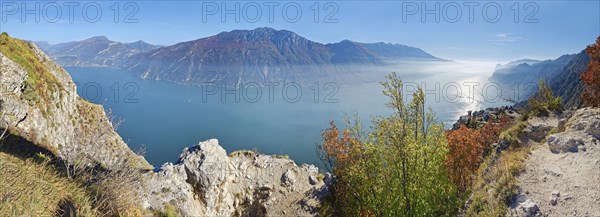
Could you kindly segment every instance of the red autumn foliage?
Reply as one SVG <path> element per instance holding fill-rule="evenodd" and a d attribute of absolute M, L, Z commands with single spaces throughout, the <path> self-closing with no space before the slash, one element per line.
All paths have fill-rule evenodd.
<path fill-rule="evenodd" d="M 352 136 L 348 130 L 343 130 L 340 138 L 340 132 L 334 122 L 330 120 L 329 128 L 325 130 L 322 134 L 323 140 L 323 144 L 319 146 L 319 150 L 318 154 L 322 161 L 326 164 L 325 166 L 330 170 L 337 169 L 341 169 L 348 165 L 352 165 L 351 164 L 352 159 L 349 158 L 350 153 L 360 142 L 359 140 Z"/>
<path fill-rule="evenodd" d="M 488 122 L 478 129 L 469 128 L 465 125 L 460 126 L 460 128 L 456 130 L 450 130 L 446 132 L 446 139 L 447 137 L 449 151 L 446 157 L 445 165 L 448 169 L 450 178 L 458 187 L 460 192 L 464 192 L 472 182 L 479 165 L 482 161 L 483 157 L 487 155 L 492 148 L 492 144 L 496 142 L 500 134 L 508 124 L 508 120 L 504 118 L 500 123 L 496 123 Z"/>
<path fill-rule="evenodd" d="M 588 46 L 586 50 L 590 57 L 590 61 L 587 69 L 583 74 L 582 72 L 581 78 L 584 84 L 585 88 L 581 95 L 581 98 L 585 106 L 600 107 L 600 36 L 596 39 L 596 43 Z"/>

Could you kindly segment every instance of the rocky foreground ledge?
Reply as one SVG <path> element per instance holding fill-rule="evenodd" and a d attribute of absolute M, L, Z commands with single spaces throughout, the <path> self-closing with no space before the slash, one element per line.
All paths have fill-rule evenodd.
<path fill-rule="evenodd" d="M 167 205 L 174 206 L 182 214 L 186 216 L 316 216 L 319 203 L 328 192 L 326 183 L 330 183 L 332 179 L 330 174 L 320 175 L 317 167 L 305 164 L 298 166 L 291 160 L 268 155 L 257 154 L 250 151 L 240 151 L 227 155 L 226 151 L 218 144 L 218 140 L 212 139 L 200 143 L 196 146 L 184 149 L 176 164 L 166 163 L 156 172 L 144 174 L 145 185 L 142 190 L 143 204 L 145 208 L 161 210 Z"/>

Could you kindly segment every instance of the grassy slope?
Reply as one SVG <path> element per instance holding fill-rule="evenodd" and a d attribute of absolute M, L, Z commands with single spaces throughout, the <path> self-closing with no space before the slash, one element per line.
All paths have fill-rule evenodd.
<path fill-rule="evenodd" d="M 75 212 L 76 216 L 175 216 L 172 210 L 167 210 L 163 213 L 149 211 L 122 201 L 129 199 L 119 195 L 126 193 L 121 189 L 125 186 L 130 191 L 134 191 L 127 185 L 111 186 L 110 181 L 117 177 L 107 176 L 103 182 L 97 182 L 96 174 L 83 172 L 80 176 L 68 177 L 65 173 L 65 168 L 50 159 L 54 159 L 52 150 L 45 150 L 36 145 L 25 142 L 16 135 L 11 135 L 7 138 L 0 139 L 0 216 L 55 216 L 62 214 L 62 209 L 69 209 L 69 212 Z M 37 57 L 30 43 L 10 37 L 3 32 L 0 36 L 0 52 L 27 71 L 27 75 L 23 89 L 23 98 L 32 106 L 39 108 L 44 116 L 50 113 L 51 102 L 62 95 L 56 95 L 64 88 L 56 77 L 50 73 L 44 61 Z M 86 111 L 90 111 L 101 108 L 83 100 L 77 105 L 90 107 Z M 94 114 L 102 114 L 101 110 L 91 114 L 86 113 L 82 114 L 87 121 L 94 121 Z M 94 129 L 83 129 L 89 131 Z M 0 129 L 1 134 L 4 129 Z"/>
<path fill-rule="evenodd" d="M 43 105 L 50 100 L 54 92 L 63 88 L 58 79 L 49 72 L 46 66 L 35 54 L 30 43 L 10 37 L 7 33 L 2 33 L 0 36 L 0 52 L 26 70 L 28 75 L 24 83 L 25 84 L 23 88 L 24 98 L 28 101 L 31 106 L 36 105 L 44 114 L 48 112 L 46 106 Z"/>
<path fill-rule="evenodd" d="M 524 162 L 530 152 L 530 147 L 519 147 L 515 148 L 510 148 L 500 153 L 496 160 L 494 154 L 485 159 L 480 168 L 472 187 L 472 202 L 465 216 L 504 216 L 508 210 L 508 205 L 513 198 L 517 195 L 518 189 L 516 177 L 524 169 Z"/>
<path fill-rule="evenodd" d="M 92 206 L 91 197 L 85 187 L 76 181 L 61 174 L 55 166 L 49 163 L 50 158 L 42 154 L 26 153 L 12 154 L 6 148 L 6 143 L 17 142 L 5 138 L 0 141 L 0 216 L 54 216 L 61 210 L 60 204 L 72 203 L 77 209 L 77 213 L 84 216 L 97 216 L 97 211 Z M 44 103 L 51 99 L 53 92 L 63 88 L 57 79 L 48 70 L 46 66 L 35 54 L 30 43 L 9 37 L 7 33 L 1 33 L 0 38 L 0 52 L 27 71 L 27 76 L 23 90 L 25 99 L 33 106 L 38 106 L 42 112 L 48 112 Z"/>
<path fill-rule="evenodd" d="M 0 152 L 0 216 L 53 216 L 60 212 L 60 203 L 68 202 L 73 204 L 77 209 L 78 214 L 82 216 L 97 216 L 97 211 L 92 206 L 91 198 L 84 187 L 80 184 L 73 180 L 60 175 L 59 171 L 53 166 L 48 163 L 48 158 L 41 154 L 31 157 L 18 157 L 4 152 Z"/>

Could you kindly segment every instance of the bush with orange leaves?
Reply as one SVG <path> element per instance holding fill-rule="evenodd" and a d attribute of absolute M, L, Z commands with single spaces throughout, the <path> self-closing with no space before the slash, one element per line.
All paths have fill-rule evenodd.
<path fill-rule="evenodd" d="M 343 168 L 350 164 L 352 164 L 350 156 L 352 151 L 356 152 L 360 145 L 360 141 L 356 135 L 351 135 L 350 129 L 344 129 L 340 138 L 340 132 L 334 122 L 330 120 L 329 128 L 325 130 L 322 134 L 323 144 L 319 145 L 318 147 L 320 151 L 319 154 L 325 165 L 325 166 L 329 171 L 333 171 L 334 167 Z"/>
<path fill-rule="evenodd" d="M 483 157 L 488 155 L 493 143 L 497 141 L 500 134 L 506 127 L 509 122 L 506 117 L 500 119 L 500 123 L 489 122 L 483 125 L 483 127 L 477 129 L 469 128 L 465 125 L 461 125 L 458 130 L 448 130 L 446 133 L 446 138 L 448 142 L 448 151 L 445 164 L 449 172 L 450 179 L 456 184 L 459 189 L 459 192 L 465 193 L 468 187 L 472 182 L 480 163 L 482 162 Z"/>
<path fill-rule="evenodd" d="M 584 84 L 585 88 L 581 94 L 581 98 L 585 106 L 600 107 L 600 36 L 596 39 L 596 43 L 588 46 L 586 49 L 587 52 L 590 56 L 590 61 L 587 70 L 581 74 L 581 78 Z"/>

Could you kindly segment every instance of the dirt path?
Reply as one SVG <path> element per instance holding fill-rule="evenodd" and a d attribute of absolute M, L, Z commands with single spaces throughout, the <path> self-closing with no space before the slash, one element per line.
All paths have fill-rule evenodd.
<path fill-rule="evenodd" d="M 553 134 L 547 137 L 548 142 L 532 145 L 533 149 L 525 164 L 525 170 L 518 178 L 521 193 L 513 205 L 509 216 L 583 216 L 600 217 L 600 143 L 598 139 L 600 128 L 600 110 L 583 109 L 576 112 L 568 121 L 564 132 Z M 534 120 L 532 124 L 554 124 L 558 119 L 541 123 Z"/>

